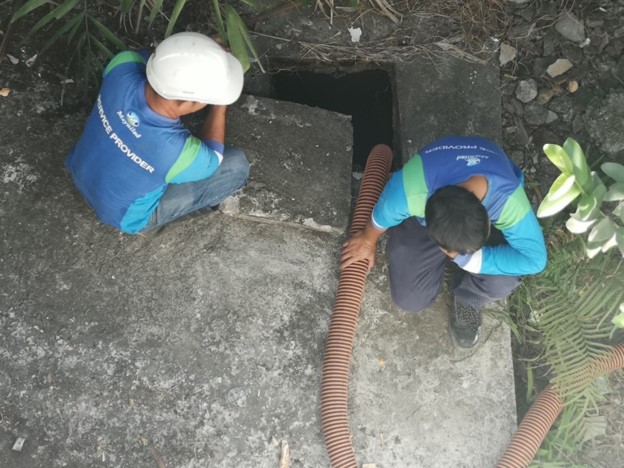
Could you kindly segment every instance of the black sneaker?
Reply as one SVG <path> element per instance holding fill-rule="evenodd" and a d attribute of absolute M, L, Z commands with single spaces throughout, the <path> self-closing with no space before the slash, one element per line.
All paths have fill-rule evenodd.
<path fill-rule="evenodd" d="M 465 305 L 459 302 L 453 294 L 450 310 L 449 325 L 451 337 L 457 346 L 464 348 L 472 348 L 477 342 L 480 334 L 482 313 L 474 308 Z"/>

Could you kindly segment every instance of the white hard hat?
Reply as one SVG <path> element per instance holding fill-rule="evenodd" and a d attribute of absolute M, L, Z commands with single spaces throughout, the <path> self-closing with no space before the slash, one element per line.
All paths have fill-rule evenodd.
<path fill-rule="evenodd" d="M 217 43 L 203 34 L 191 32 L 182 32 L 170 36 L 160 43 L 148 60 L 146 69 L 147 79 L 154 90 L 161 96 L 167 99 L 175 99 L 199 102 L 208 104 L 227 105 L 236 101 L 242 92 L 243 82 L 243 72 L 242 65 L 234 56 L 227 52 Z"/>

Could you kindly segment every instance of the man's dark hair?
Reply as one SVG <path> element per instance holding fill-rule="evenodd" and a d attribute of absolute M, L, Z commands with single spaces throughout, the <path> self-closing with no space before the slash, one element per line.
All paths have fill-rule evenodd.
<path fill-rule="evenodd" d="M 460 254 L 473 253 L 482 247 L 487 239 L 489 231 L 489 219 L 485 208 L 474 194 L 462 187 L 456 186 L 447 186 L 438 190 L 428 199 L 425 209 L 425 218 L 430 237 L 441 247 L 449 251 L 454 251 Z"/>

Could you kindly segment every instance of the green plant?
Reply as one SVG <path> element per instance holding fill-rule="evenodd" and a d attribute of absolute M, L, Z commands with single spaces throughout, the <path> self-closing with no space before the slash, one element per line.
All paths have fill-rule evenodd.
<path fill-rule="evenodd" d="M 615 182 L 607 188 L 596 172 L 590 169 L 580 145 L 569 137 L 562 146 L 551 144 L 544 145 L 544 151 L 547 156 L 559 169 L 562 173 L 553 183 L 547 195 L 541 203 L 537 213 L 538 217 L 551 216 L 559 212 L 578 199 L 576 211 L 570 214 L 565 226 L 572 234 L 583 234 L 589 231 L 586 253 L 591 259 L 601 252 L 605 252 L 617 246 L 624 258 L 624 165 L 612 162 L 602 163 L 601 170 Z M 624 302 L 620 307 L 620 314 L 612 319 L 612 324 L 624 329 Z M 610 212 L 606 209 L 609 202 L 619 203 Z"/>
<path fill-rule="evenodd" d="M 250 58 L 249 54 L 251 54 L 264 74 L 264 70 L 249 34 L 247 27 L 235 9 L 230 5 L 221 6 L 218 0 L 212 0 L 218 32 L 222 43 L 230 47 L 232 53 L 241 63 L 245 72 L 250 68 Z M 242 0 L 248 5 L 254 8 L 256 7 L 254 0 Z"/>
<path fill-rule="evenodd" d="M 111 47 L 115 49 L 126 49 L 125 42 L 99 20 L 103 16 L 102 9 L 106 7 L 103 3 L 80 0 L 66 0 L 58 3 L 48 0 L 28 0 L 17 9 L 11 19 L 11 24 L 43 7 L 48 7 L 49 11 L 38 20 L 32 27 L 25 41 L 27 41 L 37 32 L 53 25 L 53 32 L 49 38 L 39 50 L 37 56 L 41 56 L 55 43 L 62 37 L 66 38 L 68 45 L 72 45 L 74 52 L 71 56 L 68 65 L 77 57 L 83 65 L 86 81 L 94 70 L 101 70 L 104 59 L 112 58 L 113 54 Z"/>
<path fill-rule="evenodd" d="M 600 406 L 605 392 L 603 380 L 598 379 L 594 362 L 609 350 L 615 326 L 624 325 L 624 273 L 621 256 L 610 249 L 617 246 L 624 256 L 624 166 L 614 163 L 601 164 L 602 171 L 616 182 L 607 187 L 597 173 L 590 169 L 583 151 L 575 140 L 568 138 L 563 145 L 544 145 L 544 152 L 562 173 L 555 181 L 537 210 L 538 217 L 554 216 L 575 202 L 576 209 L 569 213 L 565 225 L 568 232 L 559 229 L 549 238 L 550 256 L 549 265 L 543 274 L 525 279 L 525 296 L 518 296 L 529 313 L 529 322 L 532 330 L 538 333 L 537 345 L 542 350 L 539 356 L 564 404 L 564 409 L 555 428 L 550 433 L 541 451 L 542 459 L 558 461 L 577 449 L 583 442 L 603 432 L 605 425 L 600 413 Z M 581 235 L 589 232 L 587 240 Z"/>
<path fill-rule="evenodd" d="M 52 33 L 36 55 L 41 56 L 60 39 L 64 38 L 70 48 L 74 51 L 67 66 L 75 59 L 79 59 L 87 82 L 90 77 L 98 77 L 105 61 L 113 57 L 115 51 L 127 49 L 126 44 L 121 34 L 109 25 L 105 25 L 103 19 L 114 15 L 119 16 L 120 27 L 126 28 L 127 23 L 136 33 L 146 17 L 147 27 L 151 27 L 158 16 L 165 18 L 167 25 L 164 37 L 170 36 L 181 14 L 187 4 L 187 0 L 175 0 L 169 18 L 165 12 L 169 10 L 170 1 L 165 4 L 164 0 L 119 0 L 113 3 L 102 0 L 95 1 L 81 0 L 62 0 L 58 2 L 51 0 L 27 0 L 16 10 L 11 19 L 11 24 L 25 17 L 35 15 L 45 7 L 49 10 L 40 17 L 32 27 L 26 39 L 27 42 L 35 33 L 49 28 Z M 229 5 L 221 7 L 218 0 L 213 0 L 213 5 L 220 35 L 225 46 L 230 46 L 234 55 L 241 61 L 245 70 L 249 69 L 250 61 L 247 49 L 260 65 L 258 57 L 244 23 L 234 8 Z M 223 23 L 222 9 L 225 13 L 227 29 Z M 244 0 L 248 5 L 253 6 L 253 0 Z"/>
<path fill-rule="evenodd" d="M 540 350 L 539 361 L 564 402 L 564 411 L 548 441 L 550 449 L 554 454 L 567 453 L 583 440 L 596 433 L 596 423 L 604 392 L 602 381 L 595 379 L 596 374 L 593 362 L 608 351 L 613 326 L 608 320 L 618 308 L 618 304 L 624 299 L 624 273 L 619 267 L 620 259 L 611 253 L 590 258 L 585 255 L 586 244 L 583 239 L 561 230 L 550 240 L 550 260 L 547 268 L 542 275 L 524 278 L 524 295 L 514 297 L 515 301 L 523 300 L 523 305 L 528 311 L 528 326 L 535 332 L 532 344 Z"/>

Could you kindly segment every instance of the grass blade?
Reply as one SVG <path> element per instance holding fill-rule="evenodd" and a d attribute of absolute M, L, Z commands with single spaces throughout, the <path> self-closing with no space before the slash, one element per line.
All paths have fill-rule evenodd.
<path fill-rule="evenodd" d="M 185 5 L 186 0 L 177 0 L 176 4 L 174 8 L 168 25 L 165 34 L 165 38 L 169 37 L 181 12 Z"/>
<path fill-rule="evenodd" d="M 250 67 L 250 63 L 243 37 L 240 30 L 239 22 L 240 18 L 234 9 L 229 5 L 224 6 L 227 28 L 228 42 L 233 55 L 239 60 L 245 73 Z"/>
<path fill-rule="evenodd" d="M 62 18 L 73 9 L 80 0 L 66 0 L 65 2 L 58 6 L 38 21 L 33 27 L 30 32 L 30 35 L 40 29 L 54 19 L 58 20 Z"/>
<path fill-rule="evenodd" d="M 150 14 L 148 18 L 148 26 L 152 27 L 151 26 L 157 14 L 162 11 L 163 0 L 156 0 L 152 7 L 151 8 Z"/>
<path fill-rule="evenodd" d="M 48 0 L 29 0 L 16 11 L 11 19 L 11 23 L 15 22 L 18 19 L 24 16 L 34 10 L 48 3 Z"/>
<path fill-rule="evenodd" d="M 123 50 L 127 48 L 124 42 L 116 36 L 113 32 L 91 15 L 88 15 L 88 18 L 91 23 L 95 25 L 102 35 L 112 43 L 120 50 Z"/>

